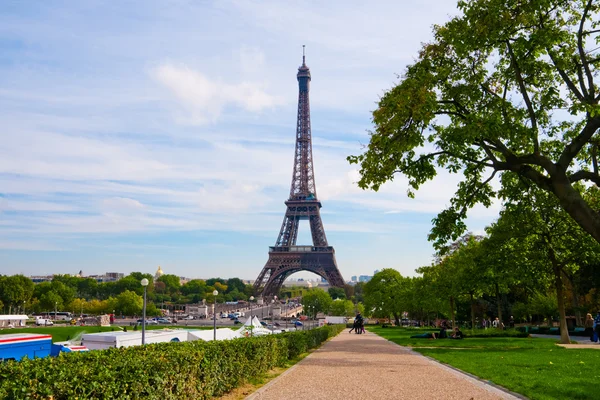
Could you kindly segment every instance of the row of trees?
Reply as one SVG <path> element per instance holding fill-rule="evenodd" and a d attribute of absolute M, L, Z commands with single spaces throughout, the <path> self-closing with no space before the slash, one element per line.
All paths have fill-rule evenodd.
<path fill-rule="evenodd" d="M 511 201 L 509 196 L 497 221 L 487 228 L 484 237 L 468 234 L 437 253 L 434 264 L 418 269 L 421 277 L 411 278 L 402 277 L 396 270 L 385 269 L 377 274 L 365 286 L 365 307 L 376 315 L 385 316 L 393 315 L 396 320 L 407 310 L 413 318 L 428 319 L 432 314 L 441 315 L 455 322 L 458 311 L 462 320 L 470 320 L 473 326 L 484 318 L 495 316 L 507 323 L 509 313 L 522 321 L 540 320 L 545 319 L 549 322 L 556 316 L 560 322 L 561 341 L 569 343 L 569 336 L 566 321 L 568 314 L 575 316 L 577 324 L 582 325 L 582 314 L 600 309 L 600 294 L 597 289 L 600 284 L 600 244 L 568 216 L 555 197 L 536 187 L 523 182 L 513 182 L 514 187 L 521 185 L 519 198 L 526 201 Z"/>
<path fill-rule="evenodd" d="M 205 280 L 195 279 L 181 285 L 179 276 L 165 274 L 154 281 L 152 274 L 134 272 L 115 282 L 98 283 L 95 279 L 68 275 L 55 275 L 51 281 L 34 284 L 29 278 L 22 275 L 0 276 L 0 308 L 9 313 L 25 312 L 36 313 L 47 311 L 60 310 L 93 314 L 112 313 L 134 315 L 141 313 L 144 289 L 140 281 L 145 278 L 151 283 L 147 286 L 148 314 L 158 314 L 158 308 L 169 307 L 192 303 L 198 303 L 203 300 L 214 302 L 213 290 L 219 291 L 216 302 L 247 300 L 252 294 L 253 288 L 238 278 L 223 279 L 215 278 Z"/>

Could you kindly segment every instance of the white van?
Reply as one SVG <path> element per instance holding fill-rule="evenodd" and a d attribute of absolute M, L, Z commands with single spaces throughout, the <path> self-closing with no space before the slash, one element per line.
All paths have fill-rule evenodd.
<path fill-rule="evenodd" d="M 51 326 L 53 325 L 53 321 L 49 319 L 43 318 L 38 316 L 37 318 L 36 316 L 36 322 L 35 320 L 36 325 L 41 326 Z"/>

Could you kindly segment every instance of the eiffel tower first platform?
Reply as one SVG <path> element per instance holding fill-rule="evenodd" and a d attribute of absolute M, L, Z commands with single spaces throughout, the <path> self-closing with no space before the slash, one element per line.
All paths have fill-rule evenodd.
<path fill-rule="evenodd" d="M 269 249 L 269 258 L 254 284 L 255 293 L 260 293 L 264 296 L 271 296 L 277 294 L 286 278 L 292 274 L 301 271 L 310 271 L 326 279 L 331 286 L 338 287 L 344 287 L 344 281 L 336 263 L 334 248 L 328 244 L 320 213 L 321 203 L 317 197 L 313 166 L 309 97 L 309 89 L 311 78 L 310 70 L 305 63 L 305 57 L 303 54 L 303 62 L 298 71 L 297 78 L 299 86 L 298 112 L 293 174 L 289 198 L 285 203 L 287 208 L 276 244 Z M 309 220 L 313 245 L 296 245 L 300 220 Z"/>

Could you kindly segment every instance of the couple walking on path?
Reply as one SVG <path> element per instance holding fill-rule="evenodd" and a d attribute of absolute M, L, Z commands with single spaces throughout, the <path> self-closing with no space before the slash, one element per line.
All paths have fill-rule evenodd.
<path fill-rule="evenodd" d="M 360 334 L 365 333 L 364 322 L 362 315 L 358 312 L 354 320 L 353 325 L 349 332 L 351 334 L 353 330 L 356 334 Z"/>

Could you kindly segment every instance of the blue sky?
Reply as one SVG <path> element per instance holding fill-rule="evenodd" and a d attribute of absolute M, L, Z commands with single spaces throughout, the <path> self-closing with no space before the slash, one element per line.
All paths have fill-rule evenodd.
<path fill-rule="evenodd" d="M 239 277 L 252 280 L 258 275 L 279 232 L 291 180 L 298 91 L 296 77 L 304 43 L 312 75 L 311 107 L 317 193 L 323 204 L 322 216 L 330 245 L 335 247 L 338 264 L 345 279 L 390 266 L 409 276 L 418 267 L 430 263 L 433 249 L 426 239 L 433 216 L 447 204 L 459 178 L 445 173 L 418 192 L 415 201 L 406 197 L 406 179 L 399 177 L 376 193 L 357 189 L 357 168 L 346 163 L 346 155 L 361 153 L 361 144 L 369 143 L 370 115 L 383 91 L 391 87 L 423 43 L 432 40 L 431 25 L 441 24 L 457 13 L 453 0 L 359 2 L 355 1 L 100 1 L 4 1 L 0 5 L 0 274 L 101 273 L 108 271 L 155 271 L 160 264 L 166 272 L 189 277 Z M 469 228 L 478 232 L 497 215 L 498 207 L 472 210 Z M 299 244 L 309 244 L 308 225 L 300 229 Z"/>

